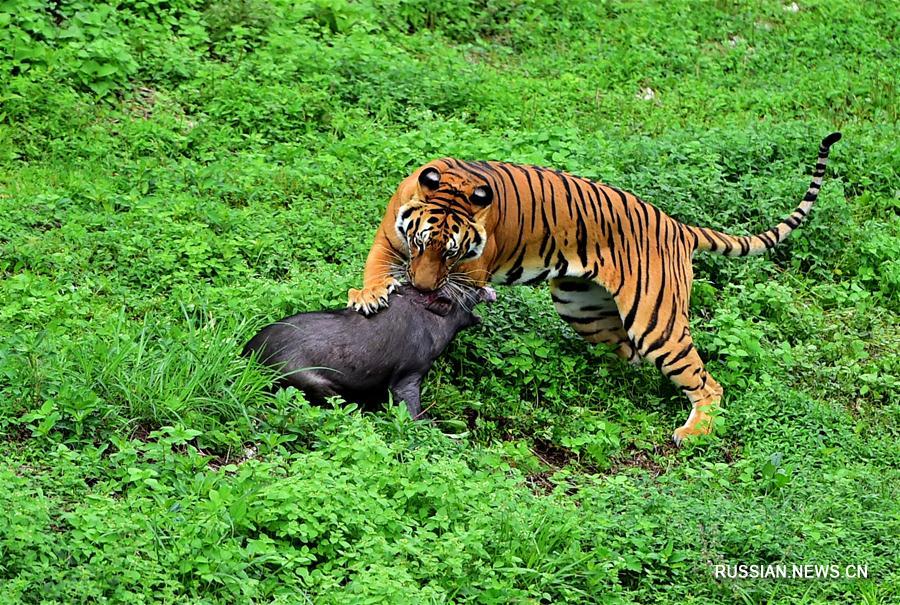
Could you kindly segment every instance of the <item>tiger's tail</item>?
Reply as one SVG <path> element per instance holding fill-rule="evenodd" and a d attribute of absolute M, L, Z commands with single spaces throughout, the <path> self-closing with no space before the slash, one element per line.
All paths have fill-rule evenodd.
<path fill-rule="evenodd" d="M 830 146 L 841 139 L 841 132 L 835 132 L 822 139 L 812 181 L 802 201 L 789 217 L 768 231 L 753 236 L 733 236 L 710 229 L 698 227 L 688 226 L 688 230 L 696 236 L 696 250 L 715 252 L 722 255 L 739 257 L 759 254 L 771 249 L 781 242 L 806 219 L 818 195 L 824 175 Z"/>

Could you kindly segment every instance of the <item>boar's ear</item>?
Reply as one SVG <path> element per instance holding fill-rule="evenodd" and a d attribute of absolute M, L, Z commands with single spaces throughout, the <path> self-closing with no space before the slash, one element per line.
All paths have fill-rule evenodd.
<path fill-rule="evenodd" d="M 439 316 L 444 317 L 448 315 L 452 309 L 453 303 L 449 298 L 443 297 L 438 297 L 426 304 L 425 308 L 429 311 Z"/>

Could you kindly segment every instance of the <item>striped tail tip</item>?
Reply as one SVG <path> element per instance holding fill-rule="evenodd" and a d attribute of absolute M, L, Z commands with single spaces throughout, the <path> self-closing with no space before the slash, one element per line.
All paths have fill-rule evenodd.
<path fill-rule="evenodd" d="M 837 142 L 841 140 L 842 136 L 841 132 L 834 132 L 822 139 L 821 146 L 827 150 L 832 145 Z"/>
<path fill-rule="evenodd" d="M 696 249 L 707 250 L 728 256 L 744 256 L 761 253 L 774 247 L 782 241 L 805 220 L 818 196 L 824 177 L 830 146 L 842 138 L 841 132 L 832 132 L 822 140 L 809 188 L 800 203 L 789 217 L 768 231 L 752 236 L 734 236 L 703 228 L 692 228 L 697 238 Z"/>

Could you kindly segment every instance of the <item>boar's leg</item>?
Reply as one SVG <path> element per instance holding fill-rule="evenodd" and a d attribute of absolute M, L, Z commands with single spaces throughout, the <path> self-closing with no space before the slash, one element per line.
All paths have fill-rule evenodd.
<path fill-rule="evenodd" d="M 304 369 L 291 372 L 282 377 L 277 386 L 282 388 L 293 387 L 303 392 L 308 402 L 315 405 L 321 405 L 326 403 L 328 398 L 342 395 L 329 378 L 325 377 L 317 370 L 310 370 Z"/>
<path fill-rule="evenodd" d="M 405 400 L 409 414 L 414 419 L 418 419 L 422 414 L 422 410 L 420 400 L 420 389 L 422 377 L 420 374 L 412 374 L 399 379 L 392 385 L 390 389 L 395 400 Z"/>

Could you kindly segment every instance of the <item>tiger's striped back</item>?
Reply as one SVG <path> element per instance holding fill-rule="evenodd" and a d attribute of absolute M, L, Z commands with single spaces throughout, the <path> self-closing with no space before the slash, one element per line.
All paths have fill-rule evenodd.
<path fill-rule="evenodd" d="M 685 225 L 629 192 L 556 170 L 501 162 L 473 162 L 448 157 L 428 163 L 403 181 L 389 204 L 367 261 L 363 290 L 351 290 L 349 302 L 359 309 L 373 313 L 387 302 L 387 294 L 404 274 L 418 288 L 429 290 L 446 287 L 460 292 L 488 281 L 510 285 L 536 285 L 549 280 L 552 300 L 561 317 L 589 342 L 610 344 L 621 357 L 633 362 L 649 360 L 683 390 L 694 406 L 689 420 L 674 434 L 677 441 L 709 430 L 710 410 L 718 404 L 723 390 L 706 370 L 690 338 L 688 306 L 693 276 L 692 255 L 700 249 L 738 257 L 766 251 L 785 239 L 808 215 L 820 189 L 830 146 L 841 138 L 837 132 L 823 139 L 811 186 L 797 208 L 785 221 L 758 235 L 736 237 L 705 228 Z"/>
<path fill-rule="evenodd" d="M 489 161 L 477 162 L 446 158 L 430 163 L 440 170 L 452 173 L 468 174 L 486 180 L 498 192 L 497 203 L 499 246 L 494 269 L 498 272 L 493 281 L 509 284 L 535 285 L 556 277 L 596 278 L 606 263 L 613 263 L 626 272 L 635 272 L 633 256 L 642 233 L 658 234 L 668 246 L 687 246 L 692 240 L 694 249 L 732 256 L 757 255 L 775 247 L 806 220 L 820 190 L 831 145 L 840 140 L 841 134 L 836 132 L 822 140 L 811 183 L 803 199 L 790 216 L 774 227 L 757 235 L 734 236 L 703 227 L 690 226 L 679 222 L 630 193 L 571 174 L 538 166 Z"/>

